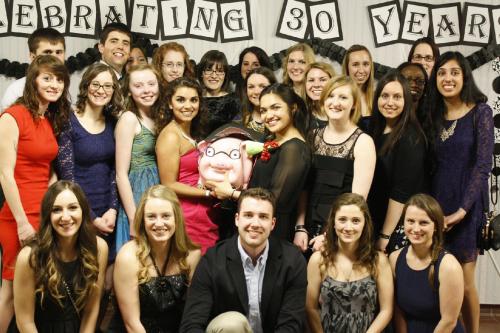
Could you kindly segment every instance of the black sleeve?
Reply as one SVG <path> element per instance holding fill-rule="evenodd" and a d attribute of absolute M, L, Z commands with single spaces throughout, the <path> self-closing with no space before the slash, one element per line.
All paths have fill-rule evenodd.
<path fill-rule="evenodd" d="M 294 140 L 283 145 L 280 152 L 279 159 L 272 175 L 272 179 L 270 185 L 270 190 L 274 195 L 277 200 L 276 205 L 277 209 L 288 207 L 285 211 L 291 210 L 293 205 L 293 201 L 297 199 L 303 187 L 303 185 L 308 174 L 311 162 L 311 156 L 310 151 L 304 142 L 298 140 Z"/>
<path fill-rule="evenodd" d="M 426 176 L 425 169 L 426 154 L 427 152 L 425 140 L 412 129 L 409 129 L 401 138 L 394 149 L 394 157 L 392 167 L 392 184 L 390 192 L 390 199 L 394 200 L 400 203 L 404 203 L 413 195 L 420 192 Z"/>
<path fill-rule="evenodd" d="M 184 309 L 181 325 L 179 332 L 196 332 L 203 333 L 208 325 L 213 303 L 213 297 L 211 285 L 211 280 L 210 265 L 206 256 L 203 256 L 198 264 L 192 279 L 191 284 L 188 290 L 186 303 Z"/>

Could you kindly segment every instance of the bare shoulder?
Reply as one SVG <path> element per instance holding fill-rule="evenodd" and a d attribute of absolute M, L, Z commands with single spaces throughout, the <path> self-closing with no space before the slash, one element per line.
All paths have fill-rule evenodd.
<path fill-rule="evenodd" d="M 201 251 L 200 249 L 197 249 L 189 251 L 187 258 L 187 262 L 190 267 L 192 269 L 196 267 L 201 258 Z"/>
<path fill-rule="evenodd" d="M 129 111 L 125 111 L 119 116 L 117 127 L 118 125 L 130 127 L 135 126 L 139 124 L 139 121 L 137 117 L 133 112 Z"/>
<path fill-rule="evenodd" d="M 172 144 L 176 144 L 179 145 L 180 143 L 180 139 L 179 135 L 176 130 L 172 124 L 173 123 L 170 123 L 162 129 L 158 136 L 157 141 L 158 142 L 168 142 Z"/>
<path fill-rule="evenodd" d="M 446 253 L 443 257 L 440 265 L 439 270 L 440 277 L 445 276 L 455 276 L 458 274 L 462 275 L 463 273 L 462 268 L 459 262 L 458 261 L 452 254 Z"/>
<path fill-rule="evenodd" d="M 137 263 L 138 263 L 137 254 L 137 245 L 135 241 L 129 241 L 122 246 L 117 255 L 115 261 L 116 265 L 122 265 L 120 264 L 129 265 Z"/>
<path fill-rule="evenodd" d="M 399 249 L 393 252 L 389 255 L 389 260 L 391 267 L 393 270 L 394 271 L 397 259 L 399 256 L 402 250 L 403 249 Z"/>
<path fill-rule="evenodd" d="M 356 142 L 354 149 L 361 152 L 366 150 L 367 149 L 375 149 L 375 147 L 373 139 L 367 134 L 363 132 L 364 133 L 361 133 Z"/>
<path fill-rule="evenodd" d="M 322 261 L 322 255 L 321 251 L 315 251 L 311 256 L 309 260 L 308 266 L 316 266 L 319 268 L 320 265 Z"/>
<path fill-rule="evenodd" d="M 17 257 L 16 262 L 19 264 L 25 264 L 29 263 L 29 261 L 31 254 L 32 248 L 29 246 L 24 246 L 20 251 Z"/>

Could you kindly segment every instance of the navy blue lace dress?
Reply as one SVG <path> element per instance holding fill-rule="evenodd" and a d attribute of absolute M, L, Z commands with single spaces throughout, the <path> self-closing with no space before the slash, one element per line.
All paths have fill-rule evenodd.
<path fill-rule="evenodd" d="M 449 215 L 455 212 L 461 207 L 467 212 L 466 217 L 445 234 L 445 248 L 450 252 L 462 263 L 475 261 L 477 257 L 477 235 L 484 221 L 484 195 L 488 198 L 488 176 L 492 166 L 492 157 L 494 140 L 492 110 L 486 103 L 479 103 L 463 117 L 455 121 L 445 121 L 444 127 L 449 136 L 441 135 L 436 139 L 436 154 L 437 168 L 432 180 L 432 194 L 439 202 L 445 215 Z"/>

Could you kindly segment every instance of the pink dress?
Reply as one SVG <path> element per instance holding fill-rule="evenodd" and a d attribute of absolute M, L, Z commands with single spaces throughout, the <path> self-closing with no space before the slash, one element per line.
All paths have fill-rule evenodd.
<path fill-rule="evenodd" d="M 180 198 L 180 201 L 184 216 L 185 221 L 186 231 L 192 241 L 201 246 L 202 255 L 206 252 L 208 248 L 214 246 L 219 237 L 218 232 L 218 226 L 214 224 L 209 216 L 209 211 L 212 206 L 211 199 L 189 198 Z M 199 177 L 198 168 L 198 150 L 194 149 L 184 154 L 180 158 L 178 181 L 184 184 L 195 187 L 197 186 Z"/>

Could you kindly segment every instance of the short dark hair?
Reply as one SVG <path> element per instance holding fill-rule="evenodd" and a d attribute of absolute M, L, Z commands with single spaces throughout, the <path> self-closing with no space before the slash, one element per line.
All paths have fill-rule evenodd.
<path fill-rule="evenodd" d="M 247 198 L 253 198 L 259 200 L 266 201 L 270 203 L 271 203 L 273 211 L 273 217 L 274 215 L 276 206 L 276 202 L 275 197 L 272 192 L 266 189 L 258 187 L 254 188 L 248 189 L 240 193 L 237 205 L 237 211 L 239 214 L 241 206 L 241 205 L 244 199 Z"/>
<path fill-rule="evenodd" d="M 28 41 L 29 52 L 35 54 L 41 41 L 47 41 L 51 44 L 63 43 L 62 44 L 65 50 L 65 39 L 63 35 L 58 31 L 52 28 L 38 28 L 29 36 Z"/>
<path fill-rule="evenodd" d="M 216 50 L 208 50 L 202 57 L 200 61 L 197 66 L 196 77 L 205 91 L 206 88 L 203 81 L 203 71 L 212 69 L 214 64 L 219 64 L 222 68 L 225 74 L 224 80 L 222 85 L 221 90 L 222 91 L 228 92 L 229 86 L 229 65 L 226 57 L 224 53 L 220 51 Z"/>
<path fill-rule="evenodd" d="M 100 44 L 105 44 L 109 34 L 114 31 L 117 31 L 125 34 L 130 38 L 130 42 L 132 42 L 132 34 L 129 28 L 124 24 L 120 22 L 115 22 L 105 25 L 100 34 Z"/>

